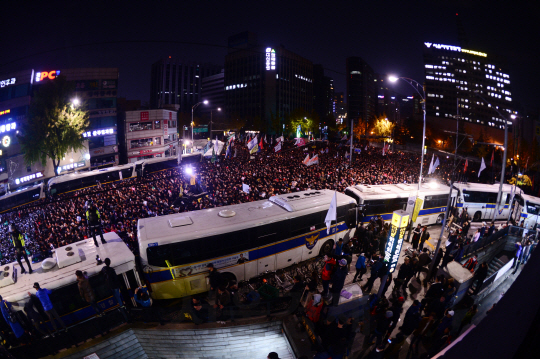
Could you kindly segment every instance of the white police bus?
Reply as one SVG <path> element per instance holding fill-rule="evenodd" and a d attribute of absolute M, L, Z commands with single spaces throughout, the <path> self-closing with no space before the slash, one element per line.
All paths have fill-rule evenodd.
<path fill-rule="evenodd" d="M 96 254 L 103 260 L 108 257 L 111 261 L 111 265 L 116 271 L 121 283 L 121 288 L 124 293 L 141 285 L 140 278 L 135 268 L 135 256 L 118 235 L 113 232 L 103 234 L 107 243 L 95 248 L 92 238 L 82 241 L 76 242 L 54 250 L 53 258 L 32 264 L 33 274 L 21 274 L 21 269 L 16 261 L 0 267 L 0 295 L 12 304 L 16 310 L 22 310 L 29 297 L 28 292 L 35 294 L 33 287 L 34 282 L 38 282 L 42 288 L 46 288 L 52 291 L 50 298 L 56 310 L 66 325 L 70 325 L 84 320 L 95 315 L 93 308 L 80 297 L 75 274 L 76 269 L 87 273 L 91 285 L 94 290 L 99 307 L 105 311 L 118 307 L 103 278 L 99 274 L 104 264 L 98 265 L 96 259 Z M 124 296 L 124 300 L 129 300 L 128 296 Z M 136 305 L 132 297 L 132 305 Z M 26 266 L 24 260 L 22 265 Z M 129 293 L 130 298 L 133 293 Z"/>
<path fill-rule="evenodd" d="M 281 269 L 331 251 L 335 240 L 352 236 L 354 231 L 355 203 L 351 198 L 341 193 L 337 193 L 337 223 L 333 223 L 329 235 L 324 221 L 335 191 L 327 190 L 313 190 L 275 196 L 265 200 L 158 217 L 138 219 L 138 236 L 141 264 L 147 282 L 151 285 L 153 299 L 165 299 L 181 297 L 206 291 L 210 288 L 206 278 L 208 274 L 207 266 L 210 262 L 229 280 L 247 280 L 265 272 Z M 241 255 L 247 260 L 243 263 L 238 263 Z"/>
<path fill-rule="evenodd" d="M 44 185 L 43 182 L 29 186 L 21 187 L 15 190 L 0 197 L 0 213 L 8 212 L 13 209 L 24 205 L 29 204 L 45 197 Z"/>
<path fill-rule="evenodd" d="M 467 212 L 473 219 L 473 221 L 489 220 L 493 219 L 494 213 L 496 210 L 496 205 L 499 188 L 499 184 L 495 184 L 463 183 L 454 183 L 454 188 L 458 189 L 458 201 L 457 205 L 460 209 L 460 214 L 463 208 L 467 208 Z M 501 201 L 501 205 L 494 219 L 499 220 L 507 219 L 509 216 L 512 185 L 507 184 L 503 184 Z"/>
<path fill-rule="evenodd" d="M 405 210 L 407 206 L 408 198 L 416 195 L 423 200 L 417 219 L 413 224 L 429 225 L 442 223 L 446 209 L 450 187 L 434 183 L 425 183 L 421 185 L 419 192 L 417 184 L 399 184 L 377 185 L 357 185 L 346 188 L 345 194 L 355 199 L 360 208 L 358 221 L 362 223 L 367 223 L 373 218 L 380 216 L 386 221 L 390 221 L 392 217 L 392 213 L 397 210 Z M 454 203 L 457 195 L 457 191 L 453 190 L 450 205 Z"/>
<path fill-rule="evenodd" d="M 522 193 L 517 193 L 514 198 L 514 208 L 512 216 L 518 225 L 523 221 L 523 227 L 529 229 L 534 226 L 538 224 L 540 213 L 540 198 L 529 195 Z"/>

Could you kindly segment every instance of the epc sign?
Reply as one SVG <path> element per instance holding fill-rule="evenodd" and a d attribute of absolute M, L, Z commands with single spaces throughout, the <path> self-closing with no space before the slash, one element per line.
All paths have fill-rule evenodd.
<path fill-rule="evenodd" d="M 35 81 L 38 82 L 39 82 L 47 78 L 52 80 L 53 79 L 60 75 L 60 70 L 51 70 L 53 71 L 36 72 L 35 75 Z"/>

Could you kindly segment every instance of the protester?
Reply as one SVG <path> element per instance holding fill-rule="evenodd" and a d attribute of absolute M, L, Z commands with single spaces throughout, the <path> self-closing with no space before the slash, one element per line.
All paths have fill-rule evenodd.
<path fill-rule="evenodd" d="M 52 292 L 45 288 L 40 288 L 39 283 L 35 282 L 33 288 L 37 290 L 35 295 L 39 298 L 44 310 L 48 316 L 52 326 L 53 326 L 54 332 L 57 332 L 57 328 L 54 320 L 56 319 L 60 324 L 63 328 L 66 333 L 68 330 L 64 323 L 54 308 L 52 303 L 50 300 L 49 296 Z M 29 296 L 33 295 L 29 292 L 28 292 Z"/>
<path fill-rule="evenodd" d="M 100 270 L 107 284 L 108 288 L 112 291 L 113 295 L 119 306 L 121 314 L 122 314 L 126 322 L 128 322 L 129 318 L 122 298 L 120 286 L 120 282 L 118 279 L 115 269 L 110 266 L 111 262 L 110 258 L 105 258 L 104 262 L 105 266 Z"/>
<path fill-rule="evenodd" d="M 78 269 L 75 273 L 78 284 L 79 292 L 83 300 L 90 304 L 96 313 L 98 317 L 102 317 L 102 311 L 97 304 L 94 291 L 91 286 L 88 279 L 84 273 Z"/>

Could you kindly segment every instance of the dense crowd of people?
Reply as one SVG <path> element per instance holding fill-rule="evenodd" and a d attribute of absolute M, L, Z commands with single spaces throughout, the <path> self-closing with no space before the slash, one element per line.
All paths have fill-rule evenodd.
<path fill-rule="evenodd" d="M 298 148 L 291 142 L 285 142 L 280 152 L 275 153 L 271 145 L 256 155 L 250 155 L 248 149 L 238 142 L 234 147 L 234 156 L 214 162 L 205 160 L 193 165 L 193 175 L 184 173 L 180 167 L 144 175 L 144 178 L 134 178 L 103 184 L 40 200 L 27 207 L 21 207 L 1 215 L 0 237 L 1 264 L 16 260 L 16 251 L 8 235 L 10 224 L 15 226 L 24 234 L 27 252 L 37 260 L 49 256 L 51 250 L 89 237 L 89 229 L 85 214 L 89 201 L 96 204 L 100 212 L 104 232 L 115 231 L 133 251 L 137 252 L 137 219 L 142 218 L 240 203 L 264 199 L 274 195 L 312 189 L 330 189 L 343 192 L 346 187 L 357 184 L 374 184 L 411 183 L 417 180 L 419 168 L 419 154 L 390 151 L 383 156 L 381 148 L 363 146 L 361 154 L 354 153 L 351 167 L 348 158 L 348 147 L 331 144 L 310 145 Z M 319 164 L 306 166 L 301 163 L 307 155 L 319 157 Z M 194 191 L 205 191 L 208 195 L 192 200 L 188 194 Z M 243 183 L 250 187 L 249 193 L 243 191 Z M 440 173 L 445 173 L 443 162 Z"/>

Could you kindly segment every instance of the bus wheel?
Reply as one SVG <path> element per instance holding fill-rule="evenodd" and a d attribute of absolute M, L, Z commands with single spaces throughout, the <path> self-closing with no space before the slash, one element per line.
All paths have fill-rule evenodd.
<path fill-rule="evenodd" d="M 438 216 L 436 222 L 436 224 L 442 224 L 444 217 L 442 214 Z"/>
<path fill-rule="evenodd" d="M 474 220 L 472 221 L 477 222 L 481 221 L 482 217 L 482 215 L 480 211 L 478 211 L 474 214 L 473 219 Z"/>
<path fill-rule="evenodd" d="M 319 255 L 321 256 L 328 255 L 330 254 L 333 248 L 334 242 L 333 240 L 327 240 L 321 247 Z"/>
<path fill-rule="evenodd" d="M 229 287 L 231 285 L 232 281 L 236 281 L 236 277 L 234 274 L 227 272 L 222 274 L 223 278 L 223 280 L 225 287 Z"/>

